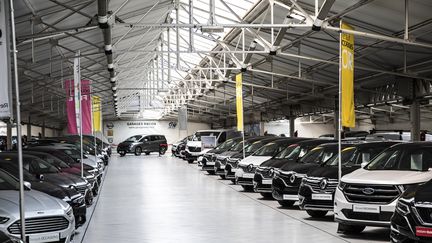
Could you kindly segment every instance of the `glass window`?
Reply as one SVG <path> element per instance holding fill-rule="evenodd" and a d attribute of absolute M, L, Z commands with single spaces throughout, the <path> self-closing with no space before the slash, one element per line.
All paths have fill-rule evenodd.
<path fill-rule="evenodd" d="M 300 147 L 300 146 L 296 144 L 292 145 L 291 145 L 284 149 L 274 157 L 277 159 L 284 159 L 288 157 L 291 153 L 297 149 L 298 151 Z"/>
<path fill-rule="evenodd" d="M 131 137 L 130 137 L 127 139 L 125 140 L 128 142 L 135 142 L 139 141 L 142 137 L 141 135 L 136 135 Z"/>
<path fill-rule="evenodd" d="M 255 156 L 274 156 L 279 150 L 283 144 L 277 143 L 269 143 L 259 149 L 254 153 L 252 154 Z"/>
<path fill-rule="evenodd" d="M 366 169 L 371 170 L 404 170 L 423 171 L 427 171 L 431 167 L 432 163 L 432 154 L 429 148 L 409 148 L 397 147 L 390 149 L 386 150 L 373 159 Z"/>
<path fill-rule="evenodd" d="M 222 132 L 219 137 L 218 139 L 218 143 L 222 143 L 226 141 L 226 136 L 227 136 L 226 132 Z"/>
<path fill-rule="evenodd" d="M 0 190 L 19 190 L 19 183 L 16 179 L 12 177 L 8 174 L 2 171 L 0 171 Z"/>

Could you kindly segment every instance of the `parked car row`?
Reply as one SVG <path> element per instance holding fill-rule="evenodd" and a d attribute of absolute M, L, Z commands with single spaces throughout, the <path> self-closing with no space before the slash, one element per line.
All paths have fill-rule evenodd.
<path fill-rule="evenodd" d="M 292 207 L 296 204 L 312 218 L 322 218 L 330 212 L 334 212 L 334 218 L 338 225 L 338 234 L 359 234 L 368 226 L 391 227 L 391 242 L 419 241 L 432 243 L 432 142 L 376 141 L 372 140 L 358 141 L 346 138 L 341 145 L 341 159 L 338 155 L 339 145 L 332 139 L 325 139 L 270 137 L 259 137 L 231 138 L 200 155 L 197 160 L 201 169 L 211 175 L 217 174 L 223 179 L 228 179 L 241 186 L 247 191 L 254 191 L 266 198 L 277 200 L 282 207 Z M 182 144 L 188 143 L 186 138 L 173 147 L 173 156 L 182 157 Z M 343 176 L 339 181 L 339 173 Z M 341 165 L 339 172 L 339 161 Z"/>
<path fill-rule="evenodd" d="M 99 139 L 89 136 L 83 137 L 83 171 L 81 171 L 81 157 L 78 136 L 68 136 L 55 138 L 35 140 L 28 143 L 23 149 L 23 171 L 25 190 L 25 209 L 26 233 L 30 242 L 69 242 L 73 240 L 75 230 L 86 222 L 87 207 L 93 204 L 94 197 L 98 194 L 103 177 L 104 170 L 108 163 L 111 152 L 110 146 Z M 20 236 L 19 190 L 19 174 L 18 155 L 16 151 L 2 151 L 0 155 L 0 232 L 11 239 L 16 243 Z"/>

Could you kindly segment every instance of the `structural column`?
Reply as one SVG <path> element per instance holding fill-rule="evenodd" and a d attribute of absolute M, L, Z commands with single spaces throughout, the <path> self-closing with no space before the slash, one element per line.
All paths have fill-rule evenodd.
<path fill-rule="evenodd" d="M 27 129 L 27 141 L 26 141 L 27 143 L 30 139 L 31 141 L 31 118 L 29 114 L 28 118 Z"/>
<path fill-rule="evenodd" d="M 419 101 L 415 100 L 414 100 L 410 108 L 410 115 L 411 135 L 411 140 L 414 141 L 420 141 L 420 106 Z"/>
<path fill-rule="evenodd" d="M 43 121 L 42 128 L 42 133 L 41 131 L 42 137 L 43 138 L 45 138 L 45 121 Z"/>
<path fill-rule="evenodd" d="M 290 137 L 294 137 L 295 129 L 295 118 L 294 116 L 290 116 L 289 119 L 289 135 Z"/>
<path fill-rule="evenodd" d="M 12 121 L 8 121 L 7 124 L 7 150 L 11 150 L 12 148 Z"/>

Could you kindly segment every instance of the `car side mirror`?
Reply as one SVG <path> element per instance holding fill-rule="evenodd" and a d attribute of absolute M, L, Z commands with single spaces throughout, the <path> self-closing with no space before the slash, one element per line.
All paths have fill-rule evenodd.
<path fill-rule="evenodd" d="M 29 189 L 31 189 L 31 183 L 26 181 L 23 182 L 24 186 L 25 187 Z"/>

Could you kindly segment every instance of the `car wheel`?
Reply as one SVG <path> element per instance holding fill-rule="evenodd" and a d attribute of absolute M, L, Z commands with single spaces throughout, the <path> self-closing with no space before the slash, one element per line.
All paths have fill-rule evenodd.
<path fill-rule="evenodd" d="M 135 152 L 133 153 L 137 156 L 140 156 L 142 152 L 142 151 L 141 147 L 137 147 L 136 149 L 135 147 Z"/>
<path fill-rule="evenodd" d="M 96 182 L 93 188 L 92 189 L 93 196 L 97 196 L 99 191 L 99 183 Z"/>
<path fill-rule="evenodd" d="M 328 211 L 320 211 L 310 210 L 306 210 L 307 214 L 309 214 L 311 217 L 316 218 L 321 218 L 325 217 Z"/>
<path fill-rule="evenodd" d="M 226 179 L 225 175 L 219 175 L 221 179 Z"/>
<path fill-rule="evenodd" d="M 164 155 L 166 153 L 167 149 L 166 147 L 161 147 L 159 151 L 160 156 L 161 155 Z"/>
<path fill-rule="evenodd" d="M 242 185 L 242 186 L 244 190 L 245 191 L 249 191 L 247 192 L 253 191 L 253 186 L 249 185 Z"/>
<path fill-rule="evenodd" d="M 94 200 L 93 193 L 90 191 L 89 190 L 86 194 L 85 198 L 85 202 L 87 206 L 88 206 L 92 205 Z"/>
<path fill-rule="evenodd" d="M 150 152 L 145 152 L 146 155 L 150 155 Z"/>
<path fill-rule="evenodd" d="M 273 197 L 272 198 L 272 193 L 268 192 L 262 192 L 259 194 L 261 194 L 263 198 L 268 199 L 272 199 Z"/>
<path fill-rule="evenodd" d="M 206 172 L 210 175 L 215 175 L 215 171 L 208 171 Z"/>
<path fill-rule="evenodd" d="M 126 155 L 126 152 L 124 151 L 120 151 L 118 152 L 120 156 L 121 157 L 122 157 Z"/>
<path fill-rule="evenodd" d="M 286 207 L 291 207 L 293 206 L 295 202 L 294 201 L 290 201 L 278 200 L 278 202 L 281 206 Z"/>
<path fill-rule="evenodd" d="M 341 223 L 339 223 L 337 232 L 340 233 L 350 235 L 358 234 L 362 232 L 365 228 L 365 226 L 359 225 L 349 225 Z"/>

